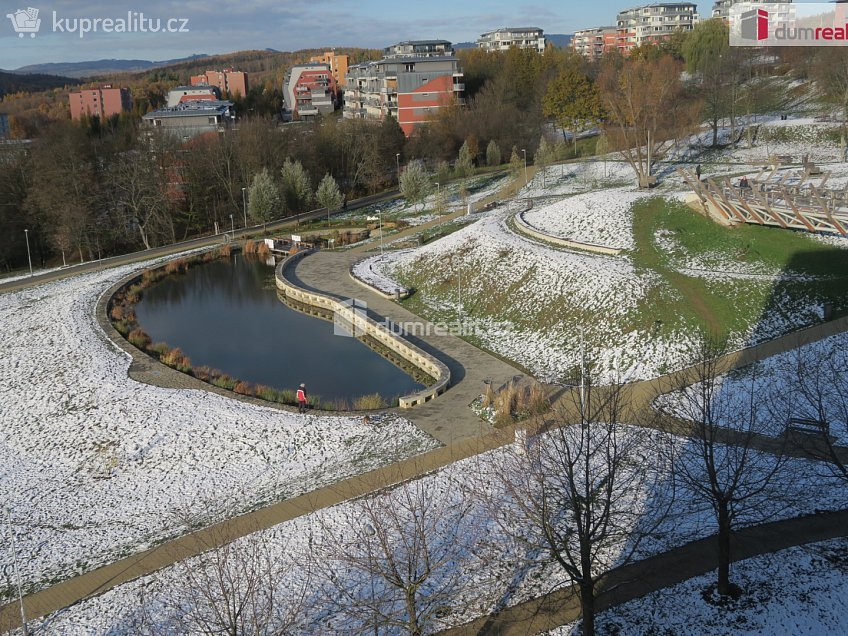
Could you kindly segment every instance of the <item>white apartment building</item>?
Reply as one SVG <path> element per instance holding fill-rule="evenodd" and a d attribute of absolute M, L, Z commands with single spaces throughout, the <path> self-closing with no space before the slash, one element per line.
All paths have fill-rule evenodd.
<path fill-rule="evenodd" d="M 744 2 L 756 4 L 757 3 L 767 3 L 774 4 L 781 3 L 790 4 L 793 0 L 716 0 L 713 5 L 712 14 L 712 18 L 722 18 L 726 20 L 729 18 L 730 10 L 731 6 Z"/>
<path fill-rule="evenodd" d="M 477 41 L 477 47 L 489 51 L 504 51 L 514 47 L 525 49 L 534 49 L 540 53 L 545 52 L 546 40 L 542 29 L 535 27 L 513 27 L 511 28 L 503 28 L 482 34 Z"/>
<path fill-rule="evenodd" d="M 620 12 L 617 16 L 618 42 L 618 49 L 624 53 L 628 53 L 634 47 L 651 42 L 655 43 L 667 39 L 675 32 L 692 30 L 699 20 L 696 4 L 689 2 L 679 3 L 658 3 L 631 8 Z"/>

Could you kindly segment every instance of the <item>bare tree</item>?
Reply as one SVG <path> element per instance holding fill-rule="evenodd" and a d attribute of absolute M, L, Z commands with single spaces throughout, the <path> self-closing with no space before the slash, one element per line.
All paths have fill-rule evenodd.
<path fill-rule="evenodd" d="M 466 606 L 469 601 L 467 564 L 462 564 L 469 557 L 476 537 L 471 515 L 473 506 L 469 501 L 440 490 L 439 482 L 428 477 L 401 484 L 393 489 L 366 497 L 340 509 L 336 522 L 323 521 L 316 553 L 326 572 L 325 594 L 330 615 L 340 623 L 333 626 L 355 634 L 397 632 L 418 636 L 447 626 L 445 622 L 459 605 Z"/>
<path fill-rule="evenodd" d="M 656 60 L 645 59 L 621 60 L 613 58 L 607 63 L 598 80 L 598 85 L 607 114 L 606 132 L 613 146 L 633 168 L 641 185 L 647 183 L 656 161 L 660 160 L 677 140 L 692 132 L 698 121 L 698 104 L 685 96 L 684 88 L 680 79 L 681 65 L 668 55 Z"/>
<path fill-rule="evenodd" d="M 310 585 L 311 570 L 308 560 L 287 553 L 286 548 L 271 540 L 267 532 L 256 532 L 233 542 L 216 545 L 217 541 L 209 540 L 209 549 L 196 557 L 180 561 L 174 566 L 158 573 L 140 601 L 142 609 L 136 625 L 142 633 L 175 633 L 224 634 L 235 636 L 293 633 L 307 620 L 305 603 Z M 292 577 L 287 576 L 297 560 L 297 575 Z"/>
<path fill-rule="evenodd" d="M 742 591 L 730 581 L 731 547 L 731 533 L 741 523 L 763 521 L 776 513 L 774 504 L 776 477 L 784 465 L 783 444 L 767 444 L 769 413 L 765 404 L 765 396 L 757 391 L 756 372 L 752 369 L 747 390 L 733 389 L 723 386 L 723 370 L 721 358 L 727 351 L 726 343 L 710 337 L 702 337 L 698 358 L 683 386 L 676 388 L 656 403 L 667 427 L 675 427 L 674 421 L 680 418 L 689 423 L 688 439 L 673 448 L 673 470 L 675 479 L 711 508 L 717 525 L 718 563 L 717 590 L 720 595 L 737 595 Z"/>
<path fill-rule="evenodd" d="M 492 475 L 505 495 L 495 495 L 493 502 L 503 531 L 526 547 L 528 562 L 555 563 L 579 591 L 584 635 L 591 636 L 595 631 L 595 604 L 600 577 L 614 566 L 626 564 L 634 559 L 643 539 L 656 529 L 667 513 L 673 494 L 658 466 L 651 466 L 654 444 L 662 436 L 654 431 L 623 426 L 622 421 L 627 410 L 622 386 L 594 387 L 587 378 L 578 390 L 573 390 L 544 420 L 540 434 L 532 438 L 526 449 L 520 447 L 507 454 L 505 462 Z"/>

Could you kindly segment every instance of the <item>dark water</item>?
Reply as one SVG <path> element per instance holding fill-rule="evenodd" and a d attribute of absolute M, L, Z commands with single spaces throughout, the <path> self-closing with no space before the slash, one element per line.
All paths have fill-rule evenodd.
<path fill-rule="evenodd" d="M 187 274 L 174 276 L 145 291 L 136 309 L 139 324 L 155 342 L 163 341 L 184 351 L 195 367 L 205 365 L 219 369 L 235 378 L 280 389 L 294 389 L 302 382 L 306 383 L 308 392 L 329 400 L 341 399 L 352 400 L 362 395 L 378 393 L 387 398 L 407 394 L 423 387 L 403 371 L 354 338 L 335 336 L 331 322 L 304 315 L 284 305 L 278 297 L 274 280 L 274 268 L 254 258 L 236 254 L 228 261 L 222 260 L 192 267 Z"/>

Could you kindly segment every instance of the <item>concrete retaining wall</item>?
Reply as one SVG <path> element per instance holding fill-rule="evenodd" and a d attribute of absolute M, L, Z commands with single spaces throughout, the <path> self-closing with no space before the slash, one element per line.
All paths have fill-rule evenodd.
<path fill-rule="evenodd" d="M 436 379 L 435 384 L 421 391 L 399 398 L 399 405 L 403 408 L 409 408 L 430 400 L 447 390 L 450 383 L 450 372 L 447 366 L 437 359 L 365 315 L 364 312 L 323 294 L 302 289 L 289 281 L 286 277 L 286 270 L 300 259 L 311 252 L 303 251 L 286 258 L 278 264 L 276 272 L 276 285 L 285 296 L 299 302 L 333 312 L 335 319 L 342 321 L 351 333 L 369 336 L 387 348 Z"/>
<path fill-rule="evenodd" d="M 557 245 L 569 248 L 593 252 L 608 255 L 619 255 L 623 250 L 619 248 L 613 248 L 592 244 L 572 241 L 547 234 L 531 226 L 523 217 L 525 212 L 523 211 L 514 216 L 517 228 L 523 233 L 540 240 Z"/>

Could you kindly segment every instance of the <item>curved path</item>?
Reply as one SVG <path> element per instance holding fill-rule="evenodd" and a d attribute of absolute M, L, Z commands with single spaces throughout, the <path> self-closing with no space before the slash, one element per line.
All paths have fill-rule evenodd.
<path fill-rule="evenodd" d="M 508 444 L 514 439 L 514 428 L 496 431 L 476 418 L 467 405 L 484 391 L 483 379 L 490 379 L 496 387 L 522 374 L 513 367 L 453 336 L 422 336 L 411 340 L 449 364 L 456 383 L 446 394 L 420 407 L 402 412 L 418 425 L 445 443 L 445 447 L 338 483 L 328 487 L 223 522 L 58 584 L 25 598 L 27 617 L 43 616 L 110 589 L 118 585 L 247 534 L 432 471 L 464 458 Z M 360 256 L 350 252 L 322 252 L 303 259 L 294 270 L 295 282 L 324 293 L 341 297 L 358 297 L 368 302 L 370 315 L 378 321 L 386 317 L 397 322 L 414 321 L 424 325 L 429 324 L 396 304 L 361 287 L 348 276 L 350 264 Z M 848 317 L 724 356 L 720 361 L 720 369 L 735 368 L 846 330 L 848 322 Z M 646 413 L 655 395 L 692 380 L 692 370 L 684 370 L 663 378 L 629 385 L 632 403 Z M 823 523 L 834 532 L 827 515 L 780 522 L 793 525 L 796 543 L 815 541 Z M 782 530 L 776 533 L 774 523 L 750 532 L 763 532 L 764 552 L 781 548 L 790 535 Z M 17 602 L 0 608 L 0 629 L 10 629 L 20 624 Z M 764 451 L 778 444 L 765 438 L 761 442 Z M 839 529 L 847 527 L 846 519 L 839 517 Z M 542 610 L 533 609 L 531 615 L 538 615 Z M 712 567 L 702 563 L 703 572 Z M 568 622 L 557 615 L 553 620 Z"/>
<path fill-rule="evenodd" d="M 599 582 L 599 593 L 596 599 L 596 609 L 599 613 L 606 609 L 635 599 L 706 573 L 717 568 L 715 534 L 658 555 L 609 571 Z M 578 620 L 581 615 L 578 589 L 568 586 L 546 595 L 505 609 L 497 613 L 443 632 L 441 636 L 525 636 L 547 631 Z M 848 536 L 848 509 L 835 512 L 792 519 L 748 527 L 732 534 L 731 551 L 733 562 L 809 543 Z"/>

